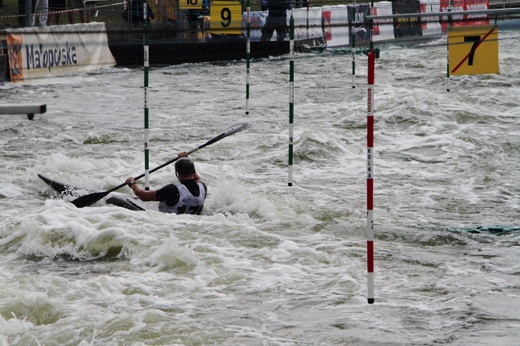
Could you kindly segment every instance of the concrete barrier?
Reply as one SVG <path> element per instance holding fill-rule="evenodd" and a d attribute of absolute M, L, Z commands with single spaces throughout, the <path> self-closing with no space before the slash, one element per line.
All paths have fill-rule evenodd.
<path fill-rule="evenodd" d="M 27 114 L 29 120 L 33 120 L 35 114 L 42 114 L 46 112 L 47 108 L 46 104 L 0 104 L 0 114 Z"/>

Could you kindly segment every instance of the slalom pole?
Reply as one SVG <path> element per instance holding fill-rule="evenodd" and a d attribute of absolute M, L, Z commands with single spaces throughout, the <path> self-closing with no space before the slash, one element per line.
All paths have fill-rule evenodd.
<path fill-rule="evenodd" d="M 249 116 L 249 107 L 250 85 L 250 48 L 251 50 L 250 41 L 250 0 L 247 0 L 246 5 L 246 30 L 247 28 L 246 35 L 246 93 L 245 110 L 245 114 Z"/>
<path fill-rule="evenodd" d="M 294 127 L 293 123 L 294 121 L 294 23 L 293 10 L 291 10 L 290 25 L 290 58 L 289 65 L 290 69 L 289 86 L 289 161 L 288 182 L 288 186 L 292 186 L 292 180 L 293 158 L 293 149 Z"/>
<path fill-rule="evenodd" d="M 309 31 L 310 25 L 309 21 L 310 13 L 310 0 L 307 0 L 306 3 L 306 27 L 307 39 L 309 39 Z"/>
<path fill-rule="evenodd" d="M 446 88 L 447 92 L 450 92 L 450 74 L 449 57 L 449 44 L 447 41 L 447 54 L 446 67 L 447 71 L 446 80 Z"/>
<path fill-rule="evenodd" d="M 147 1 L 145 0 L 143 4 L 144 31 L 143 34 L 144 58 L 144 147 L 145 169 L 145 190 L 149 190 L 149 119 L 148 98 L 149 76 L 149 57 L 148 34 L 147 10 L 148 8 Z"/>
<path fill-rule="evenodd" d="M 356 46 L 356 31 L 352 29 L 352 88 L 355 88 L 355 54 L 356 54 L 355 50 Z M 356 6 L 354 1 L 352 20 L 352 26 L 355 22 L 356 18 Z"/>
<path fill-rule="evenodd" d="M 450 75 L 449 56 L 449 42 L 447 39 L 447 53 L 446 60 L 447 58 L 446 65 L 447 71 L 446 84 L 447 92 L 450 92 L 450 81 L 451 77 Z M 449 32 L 452 28 L 451 21 L 451 16 L 448 16 L 448 30 Z M 448 7 L 447 12 L 451 12 L 451 0 L 450 3 Z"/>
<path fill-rule="evenodd" d="M 366 226 L 367 236 L 367 300 L 369 304 L 374 304 L 374 238 L 373 201 L 374 185 L 373 177 L 374 137 L 374 92 L 375 70 L 375 54 L 371 35 L 370 38 L 370 49 L 368 55 L 368 72 L 367 95 L 367 222 Z"/>
<path fill-rule="evenodd" d="M 373 191 L 374 187 L 373 174 L 373 169 L 374 125 L 374 113 L 373 109 L 374 103 L 373 99 L 374 95 L 375 55 L 373 48 L 371 48 L 368 54 L 368 76 L 367 99 L 367 223 L 366 227 L 367 235 L 367 278 L 368 304 L 374 304 L 374 234 L 373 211 Z"/>

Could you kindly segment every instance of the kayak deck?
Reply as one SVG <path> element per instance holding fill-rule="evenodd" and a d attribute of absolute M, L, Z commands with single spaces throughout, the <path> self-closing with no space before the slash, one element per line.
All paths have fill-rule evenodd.
<path fill-rule="evenodd" d="M 56 191 L 60 196 L 65 196 L 69 195 L 71 196 L 76 195 L 76 191 L 81 190 L 87 190 L 82 188 L 77 187 L 54 180 L 48 177 L 38 173 L 38 177 L 43 180 L 46 184 Z M 142 211 L 147 210 L 131 200 L 130 197 L 120 194 L 111 194 L 105 201 L 105 203 L 125 208 L 131 210 Z"/>

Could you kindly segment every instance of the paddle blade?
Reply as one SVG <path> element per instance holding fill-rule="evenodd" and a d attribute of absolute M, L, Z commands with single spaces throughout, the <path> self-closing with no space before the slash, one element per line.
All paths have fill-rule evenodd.
<path fill-rule="evenodd" d="M 244 130 L 250 127 L 252 125 L 251 124 L 247 122 L 243 122 L 234 125 L 225 130 L 225 131 L 216 137 L 211 140 L 207 142 L 203 145 L 199 147 L 199 149 L 203 147 L 214 143 L 224 138 L 236 133 Z"/>
<path fill-rule="evenodd" d="M 82 196 L 72 201 L 71 203 L 75 205 L 76 207 L 81 208 L 91 205 L 97 202 L 109 194 L 112 191 L 103 191 L 105 192 L 101 192 L 89 194 Z"/>
<path fill-rule="evenodd" d="M 224 133 L 226 137 L 233 134 L 244 130 L 250 127 L 251 125 L 252 124 L 247 122 L 243 122 L 234 125 L 225 130 Z"/>

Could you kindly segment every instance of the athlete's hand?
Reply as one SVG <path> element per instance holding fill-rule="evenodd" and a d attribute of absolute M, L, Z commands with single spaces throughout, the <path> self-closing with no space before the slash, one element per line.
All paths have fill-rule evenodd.
<path fill-rule="evenodd" d="M 126 184 L 130 187 L 132 187 L 132 185 L 136 184 L 136 183 L 133 177 L 128 177 L 130 178 L 127 178 L 125 182 L 126 182 Z"/>
<path fill-rule="evenodd" d="M 184 157 L 188 157 L 188 152 L 180 152 L 178 155 L 179 158 Z"/>

